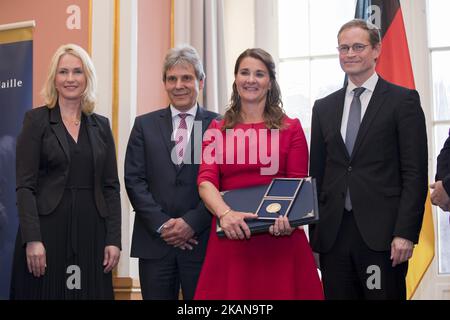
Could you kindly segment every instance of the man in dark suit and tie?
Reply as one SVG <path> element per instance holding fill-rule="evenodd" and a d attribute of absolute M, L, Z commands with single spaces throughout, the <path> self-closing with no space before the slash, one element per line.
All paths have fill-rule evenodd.
<path fill-rule="evenodd" d="M 170 101 L 169 107 L 137 117 L 129 139 L 125 162 L 125 182 L 128 195 L 136 214 L 130 256 L 139 258 L 139 272 L 143 299 L 177 299 L 181 287 L 184 299 L 192 299 L 194 294 L 205 253 L 211 220 L 211 216 L 200 199 L 196 182 L 201 150 L 202 134 L 217 115 L 200 107 L 197 102 L 199 91 L 203 89 L 205 76 L 200 58 L 194 48 L 187 46 L 170 49 L 166 56 L 163 68 L 163 82 Z"/>
<path fill-rule="evenodd" d="M 320 219 L 318 224 L 310 227 L 310 240 L 314 251 L 319 253 L 325 295 L 327 299 L 406 299 L 405 280 L 408 264 L 420 232 L 427 192 L 427 140 L 424 114 L 421 108 L 419 94 L 415 91 L 394 85 L 379 77 L 375 71 L 376 61 L 381 51 L 380 33 L 376 27 L 362 20 L 352 20 L 342 26 L 338 34 L 338 45 L 340 65 L 348 77 L 348 84 L 343 88 L 322 99 L 316 101 L 313 109 L 311 139 L 310 174 L 317 179 Z"/>

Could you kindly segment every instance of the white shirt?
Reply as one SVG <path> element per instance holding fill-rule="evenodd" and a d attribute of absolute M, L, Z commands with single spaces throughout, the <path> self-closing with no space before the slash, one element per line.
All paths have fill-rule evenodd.
<path fill-rule="evenodd" d="M 360 95 L 361 107 L 361 122 L 363 118 L 366 111 L 374 90 L 379 78 L 376 72 L 361 86 L 365 88 L 364 92 Z M 348 79 L 348 83 L 345 96 L 345 100 L 341 124 L 341 134 L 344 141 L 345 142 L 348 118 L 349 116 L 350 106 L 354 96 L 353 90 L 358 87 Z"/>

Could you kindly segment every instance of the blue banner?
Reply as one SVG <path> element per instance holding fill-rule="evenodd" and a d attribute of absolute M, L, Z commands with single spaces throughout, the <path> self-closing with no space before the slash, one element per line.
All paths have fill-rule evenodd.
<path fill-rule="evenodd" d="M 16 206 L 15 183 L 15 147 L 16 139 L 22 125 L 24 113 L 32 107 L 32 75 L 33 45 L 32 40 L 9 43 L 3 43 L 0 32 L 0 299 L 8 299 L 12 264 L 12 259 L 18 226 L 18 216 Z"/>

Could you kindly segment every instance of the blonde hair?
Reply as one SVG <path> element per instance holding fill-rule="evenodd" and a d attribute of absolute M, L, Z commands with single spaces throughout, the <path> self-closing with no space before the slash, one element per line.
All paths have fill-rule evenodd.
<path fill-rule="evenodd" d="M 97 87 L 97 77 L 93 63 L 87 52 L 80 46 L 73 44 L 65 44 L 58 48 L 52 58 L 46 80 L 43 87 L 41 94 L 48 108 L 54 108 L 58 99 L 58 93 L 55 86 L 55 80 L 58 64 L 63 55 L 70 54 L 80 59 L 82 63 L 83 71 L 86 77 L 86 88 L 82 94 L 81 103 L 82 111 L 86 114 L 91 114 L 95 108 Z"/>

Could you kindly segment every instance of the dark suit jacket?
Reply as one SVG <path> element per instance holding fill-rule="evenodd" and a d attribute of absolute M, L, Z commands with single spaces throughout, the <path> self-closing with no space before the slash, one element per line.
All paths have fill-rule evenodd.
<path fill-rule="evenodd" d="M 417 91 L 399 87 L 379 78 L 360 127 L 352 155 L 348 153 L 340 131 L 346 87 L 328 96 L 315 102 L 312 119 L 310 167 L 310 174 L 317 179 L 320 219 L 317 225 L 310 228 L 310 240 L 314 251 L 324 253 L 331 249 L 338 233 L 343 213 L 346 191 L 348 186 L 351 195 L 354 218 L 365 242 L 372 250 L 381 251 L 389 250 L 392 239 L 396 236 L 405 238 L 417 243 L 422 221 L 427 190 L 427 140 L 424 116 Z"/>
<path fill-rule="evenodd" d="M 450 135 L 446 140 L 443 147 L 440 152 L 437 158 L 437 168 L 436 172 L 435 181 L 439 181 L 442 180 L 443 186 L 449 196 L 450 194 Z"/>
<path fill-rule="evenodd" d="M 172 247 L 166 244 L 157 231 L 159 227 L 171 218 L 181 217 L 193 228 L 200 243 L 191 252 L 185 251 L 195 259 L 203 259 L 205 253 L 211 220 L 211 216 L 200 199 L 197 186 L 198 164 L 185 164 L 181 166 L 175 165 L 171 159 L 171 153 L 174 147 L 174 142 L 170 139 L 173 131 L 170 107 L 137 117 L 128 142 L 125 164 L 125 182 L 128 195 L 136 213 L 131 248 L 131 256 L 149 259 L 158 259 L 166 255 Z M 217 118 L 217 114 L 206 110 L 199 107 L 195 119 L 202 122 L 202 136 L 212 119 Z M 196 139 L 200 146 L 202 138 L 193 130 L 190 140 L 192 145 Z M 191 152 L 186 152 L 186 156 L 193 155 L 194 148 L 191 148 Z"/>
<path fill-rule="evenodd" d="M 67 139 L 58 104 L 55 108 L 50 109 L 45 106 L 28 111 L 25 115 L 23 126 L 17 140 L 16 155 L 16 191 L 22 242 L 41 241 L 41 235 L 38 215 L 46 215 L 51 214 L 61 201 L 69 175 L 70 153 Z M 121 215 L 120 192 L 114 143 L 108 119 L 96 114 L 92 114 L 86 117 L 89 140 L 92 147 L 94 162 L 94 189 L 96 206 L 101 217 L 105 218 L 107 231 L 106 244 L 121 247 Z"/>

